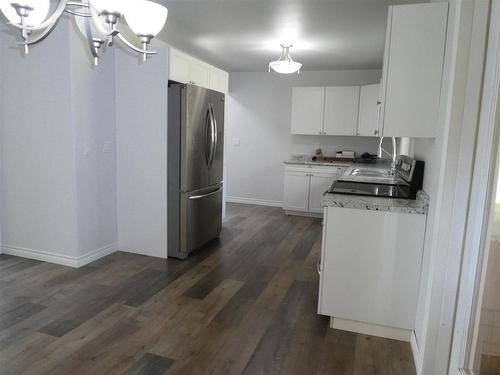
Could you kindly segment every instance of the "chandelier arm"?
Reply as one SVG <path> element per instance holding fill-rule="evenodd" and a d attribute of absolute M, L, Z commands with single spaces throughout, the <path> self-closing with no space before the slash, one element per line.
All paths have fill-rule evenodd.
<path fill-rule="evenodd" d="M 84 24 L 85 28 L 85 34 L 92 56 L 96 59 L 100 57 L 95 43 L 94 42 L 94 37 L 92 31 L 91 23 L 92 21 L 87 17 L 91 17 L 91 14 L 90 14 L 83 19 Z M 78 4 L 78 6 L 89 9 L 90 8 L 89 1 L 90 0 L 81 0 L 81 4 Z M 72 6 L 76 4 L 72 1 L 68 2 L 68 6 Z M 97 60 L 96 60 L 96 64 L 97 64 Z M 68 11 L 68 9 L 65 10 Z"/>
<path fill-rule="evenodd" d="M 57 23 L 63 14 L 67 4 L 69 0 L 60 0 L 60 1 L 54 13 L 41 24 L 37 26 L 24 26 L 20 24 L 9 22 L 8 25 L 22 30 L 31 31 L 37 31 L 49 29 L 53 29 L 54 24 L 58 24 Z M 25 44 L 27 43 L 22 43 Z"/>
<path fill-rule="evenodd" d="M 65 12 L 76 16 L 88 18 L 92 17 L 92 15 L 88 13 L 84 13 L 82 12 L 76 11 L 69 9 L 65 9 Z"/>
<path fill-rule="evenodd" d="M 67 0 L 67 6 L 77 7 L 88 8 L 91 6 L 86 2 L 82 0 L 80 1 L 73 1 L 69 0 L 68 2 Z"/>
<path fill-rule="evenodd" d="M 37 35 L 37 37 L 33 39 L 27 40 L 21 42 L 17 42 L 18 46 L 19 45 L 29 46 L 34 45 L 42 41 L 48 37 L 55 28 L 57 25 L 60 19 L 57 19 L 56 22 L 51 25 L 44 30 L 41 34 Z"/>
<path fill-rule="evenodd" d="M 74 1 L 68 1 L 67 4 L 65 11 L 70 14 L 82 17 L 92 17 L 92 15 L 89 10 L 90 6 L 90 5 L 87 0 L 81 0 L 80 2 Z M 83 12 L 70 9 L 68 8 L 71 7 L 84 8 L 88 10 L 88 12 Z"/>
<path fill-rule="evenodd" d="M 149 55 L 155 55 L 159 53 L 156 51 L 151 51 L 142 49 L 137 47 L 130 42 L 120 33 L 116 35 L 126 46 L 135 51 L 142 54 Z"/>

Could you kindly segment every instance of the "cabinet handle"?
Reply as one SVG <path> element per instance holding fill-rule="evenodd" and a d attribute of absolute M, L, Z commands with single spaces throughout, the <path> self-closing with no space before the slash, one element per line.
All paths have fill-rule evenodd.
<path fill-rule="evenodd" d="M 377 135 L 379 134 L 380 124 L 381 118 L 381 114 L 382 102 L 383 101 L 379 100 L 377 102 L 377 129 L 375 129 L 374 134 Z"/>
<path fill-rule="evenodd" d="M 318 258 L 317 267 L 317 271 L 320 276 L 321 274 L 321 257 Z"/>

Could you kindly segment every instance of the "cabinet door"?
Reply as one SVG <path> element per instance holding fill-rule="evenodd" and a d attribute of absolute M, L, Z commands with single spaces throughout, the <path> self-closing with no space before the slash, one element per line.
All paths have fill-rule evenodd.
<path fill-rule="evenodd" d="M 190 78 L 190 82 L 195 85 L 202 87 L 209 88 L 209 66 L 201 61 L 194 59 L 192 59 L 190 63 L 190 70 L 189 74 Z"/>
<path fill-rule="evenodd" d="M 228 93 L 228 82 L 229 80 L 228 73 L 226 72 L 211 66 L 209 70 L 209 88 L 216 91 L 224 93 Z"/>
<path fill-rule="evenodd" d="M 189 80 L 190 61 L 188 57 L 184 55 L 179 53 L 175 49 L 170 49 L 170 60 L 169 79 L 175 81 L 182 83 L 188 83 L 190 79 Z"/>
<path fill-rule="evenodd" d="M 415 328 L 415 321 L 425 229 L 426 216 L 422 215 L 332 207 L 328 207 L 322 257 L 321 263 L 320 298 L 319 313 L 344 319 L 411 330 Z"/>
<path fill-rule="evenodd" d="M 389 15 L 384 62 L 384 72 L 382 92 L 382 120 L 384 136 L 409 137 L 435 137 L 437 129 L 445 46 L 448 2 L 395 6 L 389 7 Z"/>
<path fill-rule="evenodd" d="M 323 134 L 323 125 L 325 97 L 325 87 L 294 87 L 292 91 L 291 134 L 297 134 L 314 135 Z"/>
<path fill-rule="evenodd" d="M 373 85 L 366 85 L 361 87 L 360 92 L 360 97 L 359 114 L 357 135 L 362 136 L 377 136 L 379 131 L 378 126 L 380 104 L 380 84 L 375 84 Z"/>
<path fill-rule="evenodd" d="M 324 132 L 329 135 L 348 135 L 352 136 L 356 135 L 357 131 L 359 104 L 360 86 L 351 86 L 349 87 L 326 87 L 324 122 Z"/>
<path fill-rule="evenodd" d="M 308 212 L 309 188 L 309 182 L 310 178 L 309 173 L 303 172 L 290 172 L 285 172 L 284 187 L 284 199 L 283 208 L 286 210 L 293 211 Z"/>
<path fill-rule="evenodd" d="M 321 204 L 321 201 L 324 194 L 331 186 L 337 178 L 337 172 L 318 172 L 312 171 L 310 179 L 309 200 L 309 212 L 316 213 L 323 213 L 323 208 Z"/>

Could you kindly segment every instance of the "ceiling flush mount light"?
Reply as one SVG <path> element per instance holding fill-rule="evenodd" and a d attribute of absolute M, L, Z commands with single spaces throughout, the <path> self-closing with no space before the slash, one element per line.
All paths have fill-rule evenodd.
<path fill-rule="evenodd" d="M 302 64 L 297 62 L 293 61 L 290 56 L 290 49 L 292 45 L 282 45 L 282 53 L 281 57 L 277 60 L 269 63 L 269 71 L 273 70 L 278 73 L 284 74 L 299 73 L 302 66 Z"/>
<path fill-rule="evenodd" d="M 151 41 L 162 29 L 166 23 L 168 12 L 167 8 L 157 3 L 146 0 L 59 0 L 58 4 L 53 13 L 49 16 L 50 0 L 0 0 L 0 10 L 8 20 L 8 25 L 20 30 L 22 39 L 18 44 L 24 46 L 25 54 L 29 54 L 29 47 L 44 40 L 55 28 L 64 13 L 68 13 L 76 17 L 78 28 L 86 38 L 91 52 L 97 66 L 101 46 L 105 43 L 109 46 L 113 45 L 115 37 L 117 38 L 130 49 L 142 55 L 144 62 L 148 55 L 154 55 L 158 52 L 148 50 L 148 46 Z M 117 28 L 117 23 L 120 18 L 125 19 L 132 31 L 136 34 L 142 45 L 138 47 L 124 37 Z"/>

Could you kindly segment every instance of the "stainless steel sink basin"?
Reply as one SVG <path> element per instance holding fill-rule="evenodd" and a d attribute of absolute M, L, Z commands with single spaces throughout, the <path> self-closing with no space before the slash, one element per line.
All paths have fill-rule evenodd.
<path fill-rule="evenodd" d="M 365 168 L 353 168 L 350 172 L 349 176 L 370 177 L 392 177 L 391 174 L 390 170 L 385 169 Z"/>
<path fill-rule="evenodd" d="M 401 179 L 391 173 L 390 165 L 386 168 L 382 168 L 379 166 L 368 167 L 364 166 L 354 165 L 347 169 L 343 175 L 339 177 L 339 180 L 344 181 L 351 181 L 358 182 L 373 183 L 393 185 L 404 183 Z"/>

